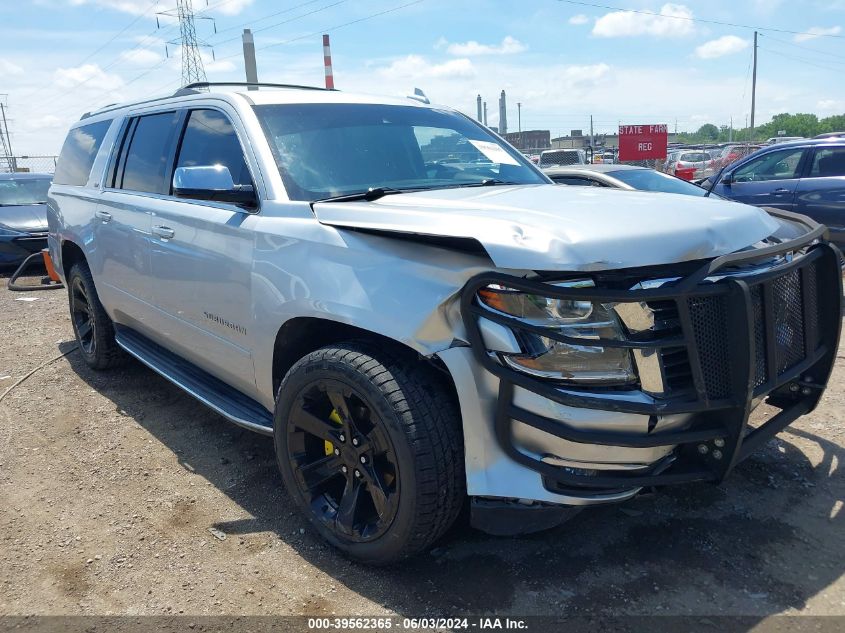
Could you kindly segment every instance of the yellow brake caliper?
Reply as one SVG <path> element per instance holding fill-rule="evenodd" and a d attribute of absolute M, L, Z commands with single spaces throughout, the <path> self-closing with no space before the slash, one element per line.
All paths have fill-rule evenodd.
<path fill-rule="evenodd" d="M 336 409 L 333 409 L 329 417 L 330 421 L 342 427 L 342 421 Z M 334 450 L 334 446 L 332 442 L 325 440 L 324 445 L 325 453 L 327 456 L 332 454 Z"/>

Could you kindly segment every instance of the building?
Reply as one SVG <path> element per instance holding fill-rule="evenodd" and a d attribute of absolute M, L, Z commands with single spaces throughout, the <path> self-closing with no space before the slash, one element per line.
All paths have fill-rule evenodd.
<path fill-rule="evenodd" d="M 535 153 L 552 147 L 551 142 L 551 134 L 549 130 L 528 130 L 520 132 L 511 132 L 504 134 L 505 140 L 521 151 Z"/>
<path fill-rule="evenodd" d="M 556 149 L 585 148 L 590 147 L 590 136 L 584 134 L 582 130 L 572 130 L 570 135 L 557 137 L 551 139 L 551 148 Z M 595 147 L 618 148 L 618 134 L 594 134 Z M 668 135 L 668 143 L 672 143 L 676 141 L 676 134 L 671 132 Z"/>

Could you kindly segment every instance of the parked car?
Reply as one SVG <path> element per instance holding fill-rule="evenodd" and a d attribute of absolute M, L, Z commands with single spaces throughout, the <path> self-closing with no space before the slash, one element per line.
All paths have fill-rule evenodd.
<path fill-rule="evenodd" d="M 771 207 L 806 215 L 829 227 L 832 241 L 841 247 L 845 246 L 845 138 L 832 137 L 826 139 L 804 140 L 767 147 L 725 168 L 704 183 L 706 188 L 726 198 L 759 206 Z"/>
<path fill-rule="evenodd" d="M 837 138 L 845 138 L 845 131 L 838 132 L 830 132 L 819 134 L 812 138 L 816 139 Z"/>
<path fill-rule="evenodd" d="M 734 145 L 728 145 L 721 149 L 718 159 L 715 166 L 717 171 L 752 153 L 763 147 L 762 145 L 750 144 L 736 144 Z"/>
<path fill-rule="evenodd" d="M 36 173 L 0 173 L 0 267 L 18 266 L 26 257 L 47 247 L 47 228 L 46 201 L 52 175 Z"/>
<path fill-rule="evenodd" d="M 839 337 L 841 281 L 835 249 L 811 220 L 720 200 L 555 185 L 514 148 L 460 112 L 412 101 L 312 89 L 235 89 L 204 83 L 183 88 L 171 97 L 106 107 L 76 122 L 63 145 L 49 199 L 50 253 L 69 291 L 70 316 L 82 360 L 95 370 L 109 369 L 131 355 L 234 423 L 273 437 L 277 460 L 290 499 L 324 539 L 357 560 L 384 565 L 423 550 L 445 533 L 466 504 L 473 525 L 500 535 L 558 525 L 580 507 L 630 499 L 645 487 L 722 481 L 737 463 L 820 400 L 833 365 Z M 748 427 L 749 412 L 764 399 L 781 413 Z M 784 243 L 769 238 L 785 223 L 800 227 L 799 237 Z M 460 145 L 461 168 L 434 160 Z"/>
<path fill-rule="evenodd" d="M 586 153 L 584 149 L 552 149 L 541 152 L 538 165 L 540 168 L 576 164 L 587 164 Z"/>
<path fill-rule="evenodd" d="M 708 190 L 676 177 L 645 167 L 626 165 L 600 164 L 602 165 L 590 165 L 548 168 L 543 170 L 550 179 L 558 184 L 581 186 L 609 187 L 619 189 L 671 193 L 701 197 L 707 196 Z"/>
<path fill-rule="evenodd" d="M 683 151 L 672 152 L 668 158 L 664 166 L 664 171 L 677 177 L 689 181 L 699 177 L 707 176 L 703 172 L 707 169 L 708 165 L 712 158 L 709 153 L 703 150 L 687 150 Z"/>
<path fill-rule="evenodd" d="M 805 140 L 804 137 L 796 136 L 778 136 L 774 137 L 771 137 L 765 141 L 764 145 L 771 145 L 783 143 L 789 143 L 795 141 L 801 140 Z"/>

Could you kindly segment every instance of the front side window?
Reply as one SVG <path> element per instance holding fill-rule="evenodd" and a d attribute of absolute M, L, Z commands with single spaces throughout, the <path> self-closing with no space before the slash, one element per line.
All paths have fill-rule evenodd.
<path fill-rule="evenodd" d="M 757 158 L 740 167 L 734 172 L 733 180 L 737 182 L 749 182 L 794 179 L 798 177 L 798 169 L 804 149 L 797 149 L 783 150 L 771 152 Z"/>
<path fill-rule="evenodd" d="M 809 177 L 840 177 L 845 176 L 845 147 L 832 147 L 816 150 L 810 172 Z"/>
<path fill-rule="evenodd" d="M 0 206 L 12 206 L 37 204 L 46 202 L 47 198 L 47 193 L 51 182 L 50 178 L 22 178 L 14 179 L 0 179 Z"/>
<path fill-rule="evenodd" d="M 177 131 L 178 113 L 168 112 L 139 117 L 133 131 L 130 127 L 131 138 L 125 158 L 125 164 L 118 188 L 132 191 L 163 194 L 169 193 L 169 184 L 166 177 L 169 163 L 171 159 L 171 149 Z"/>
<path fill-rule="evenodd" d="M 111 124 L 111 120 L 107 120 L 75 128 L 70 131 L 62 147 L 57 163 L 53 180 L 55 184 L 83 186 L 87 184 L 92 167 L 103 140 Z"/>
<path fill-rule="evenodd" d="M 268 139 L 290 199 L 313 201 L 340 195 L 362 193 L 371 188 L 388 188 L 402 190 L 417 190 L 501 183 L 536 184 L 549 182 L 518 152 L 503 143 L 483 127 L 460 115 L 447 111 L 421 107 L 371 104 L 287 104 L 283 105 L 259 105 L 254 108 Z"/>
<path fill-rule="evenodd" d="M 253 185 L 239 140 L 233 127 L 225 115 L 216 110 L 195 110 L 190 113 L 187 126 L 182 141 L 176 167 L 185 167 L 219 165 L 227 167 L 235 185 Z"/>

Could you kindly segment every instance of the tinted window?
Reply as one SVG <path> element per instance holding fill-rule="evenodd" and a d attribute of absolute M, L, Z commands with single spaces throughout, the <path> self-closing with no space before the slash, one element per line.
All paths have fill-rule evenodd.
<path fill-rule="evenodd" d="M 710 154 L 703 152 L 693 152 L 691 153 L 685 153 L 680 155 L 679 160 L 683 162 L 701 162 L 710 160 Z"/>
<path fill-rule="evenodd" d="M 830 147 L 832 148 L 817 149 L 815 155 L 809 176 L 812 177 L 838 177 L 845 176 L 845 147 Z"/>
<path fill-rule="evenodd" d="M 565 176 L 558 176 L 550 175 L 550 177 L 554 182 L 558 184 L 582 186 L 601 186 L 600 184 L 592 180 L 583 177 Z"/>
<path fill-rule="evenodd" d="M 51 182 L 49 178 L 21 178 L 19 179 L 0 179 L 0 206 L 28 205 L 46 202 L 47 198 L 47 192 Z"/>
<path fill-rule="evenodd" d="M 265 131 L 289 196 L 296 200 L 315 200 L 338 195 L 365 192 L 374 186 L 413 190 L 480 185 L 486 181 L 500 181 L 519 184 L 538 184 L 546 181 L 521 154 L 468 118 L 450 111 L 424 107 L 372 104 L 291 104 L 287 105 L 259 105 L 254 108 Z"/>
<path fill-rule="evenodd" d="M 702 197 L 706 195 L 706 190 L 687 181 L 649 169 L 637 169 L 635 170 L 623 170 L 607 172 L 607 175 L 617 179 L 629 185 L 638 190 L 682 194 Z"/>
<path fill-rule="evenodd" d="M 144 116 L 139 118 L 130 142 L 126 158 L 122 181 L 118 188 L 135 191 L 164 194 L 169 193 L 169 184 L 165 180 L 179 114 L 173 112 Z"/>
<path fill-rule="evenodd" d="M 801 157 L 803 153 L 803 148 L 770 152 L 753 160 L 735 170 L 733 177 L 736 182 L 745 182 L 792 179 L 797 177 L 797 172 Z"/>
<path fill-rule="evenodd" d="M 181 145 L 177 167 L 220 165 L 228 168 L 235 185 L 252 185 L 251 178 L 238 137 L 226 116 L 219 112 L 211 110 L 193 110 L 190 116 Z"/>
<path fill-rule="evenodd" d="M 81 186 L 86 185 L 96 156 L 105 135 L 112 121 L 102 121 L 73 129 L 69 133 L 62 147 L 55 171 L 53 183 Z"/>

